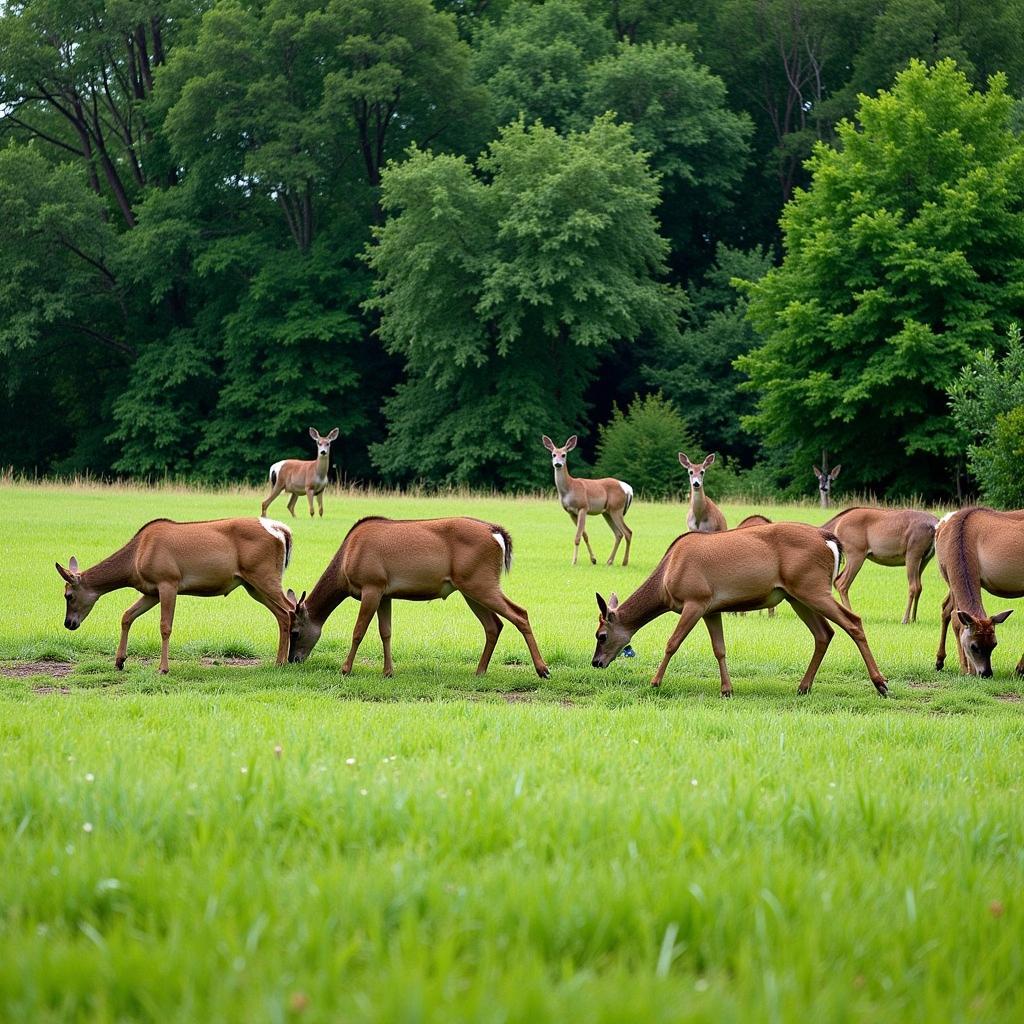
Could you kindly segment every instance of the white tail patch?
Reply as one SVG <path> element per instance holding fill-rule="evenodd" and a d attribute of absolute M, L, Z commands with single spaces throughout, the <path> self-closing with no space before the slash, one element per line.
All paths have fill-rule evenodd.
<path fill-rule="evenodd" d="M 619 485 L 622 489 L 626 496 L 628 501 L 631 501 L 634 495 L 634 491 L 631 485 L 622 481 L 618 481 Z"/>
<path fill-rule="evenodd" d="M 259 523 L 264 529 L 283 544 L 285 549 L 284 568 L 287 568 L 290 562 L 291 548 L 291 532 L 288 526 L 278 521 L 267 518 L 259 517 Z"/>
<path fill-rule="evenodd" d="M 828 547 L 832 550 L 834 558 L 834 568 L 832 576 L 832 582 L 834 583 L 839 573 L 840 561 L 840 550 L 838 544 L 832 540 L 827 540 L 826 543 Z"/>
<path fill-rule="evenodd" d="M 506 555 L 506 545 L 503 536 L 497 532 L 492 532 L 491 536 L 499 546 L 502 552 L 502 560 L 505 561 Z"/>
<path fill-rule="evenodd" d="M 286 460 L 280 460 L 272 465 L 269 471 L 268 478 L 271 483 L 275 485 L 277 475 L 279 474 L 280 468 Z"/>

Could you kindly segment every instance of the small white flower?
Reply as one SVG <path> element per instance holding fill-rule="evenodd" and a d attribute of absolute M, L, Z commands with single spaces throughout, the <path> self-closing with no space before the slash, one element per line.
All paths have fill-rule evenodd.
<path fill-rule="evenodd" d="M 698 781 L 696 778 L 692 778 L 691 781 L 691 785 L 695 787 L 698 785 Z"/>
<path fill-rule="evenodd" d="M 242 766 L 240 769 L 241 774 L 247 774 L 248 768 L 247 770 L 247 766 Z"/>
<path fill-rule="evenodd" d="M 356 757 L 348 757 L 345 762 L 346 764 L 351 766 L 356 764 Z"/>
<path fill-rule="evenodd" d="M 282 745 L 278 744 L 274 748 L 274 753 L 277 758 L 280 758 L 282 753 L 283 749 Z"/>
<path fill-rule="evenodd" d="M 95 777 L 93 773 L 89 772 L 91 773 L 86 773 L 85 777 L 85 781 L 89 783 L 93 782 Z"/>
<path fill-rule="evenodd" d="M 87 821 L 82 825 L 82 830 L 87 833 L 91 833 L 93 830 L 93 824 Z"/>
<path fill-rule="evenodd" d="M 364 796 L 368 795 L 368 790 L 364 788 L 359 790 L 360 794 Z"/>
<path fill-rule="evenodd" d="M 698 978 L 695 982 L 694 987 L 697 992 L 706 992 L 710 986 L 706 978 Z"/>

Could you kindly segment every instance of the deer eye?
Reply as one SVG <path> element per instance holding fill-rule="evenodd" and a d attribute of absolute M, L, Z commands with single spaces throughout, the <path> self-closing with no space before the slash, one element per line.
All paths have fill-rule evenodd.
<path fill-rule="evenodd" d="M 977 652 L 979 649 L 978 644 L 974 642 L 970 643 L 970 648 L 973 652 Z"/>
<path fill-rule="evenodd" d="M 596 636 L 597 640 L 602 643 L 607 640 L 607 632 L 599 632 Z"/>

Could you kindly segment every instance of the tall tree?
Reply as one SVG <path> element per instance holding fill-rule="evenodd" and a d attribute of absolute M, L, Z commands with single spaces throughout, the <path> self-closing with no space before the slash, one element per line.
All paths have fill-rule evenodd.
<path fill-rule="evenodd" d="M 748 424 L 772 445 L 791 445 L 795 459 L 805 460 L 825 446 L 844 462 L 844 475 L 858 485 L 934 494 L 951 483 L 946 461 L 956 453 L 956 433 L 947 414 L 945 389 L 976 348 L 1000 344 L 999 327 L 1024 312 L 1024 144 L 1010 127 L 1014 103 L 1002 76 L 994 76 L 987 92 L 976 92 L 951 60 L 931 68 L 914 61 L 888 92 L 862 99 L 856 122 L 840 124 L 838 150 L 819 144 L 810 163 L 811 187 L 798 193 L 784 214 L 785 256 L 781 266 L 750 287 L 750 316 L 766 343 L 738 360 L 759 402 Z"/>
<path fill-rule="evenodd" d="M 596 372 L 596 361 L 615 339 L 634 339 L 645 333 L 661 338 L 675 337 L 680 296 L 657 279 L 664 273 L 667 247 L 653 214 L 658 201 L 657 182 L 634 145 L 630 129 L 604 117 L 586 131 L 561 135 L 544 126 L 509 125 L 475 167 L 463 159 L 418 153 L 385 172 L 383 195 L 388 218 L 368 256 L 376 276 L 374 305 L 381 313 L 380 335 L 389 349 L 405 358 L 407 378 L 386 405 L 390 436 L 374 449 L 378 467 L 392 480 L 424 475 L 426 479 L 475 485 L 535 486 L 545 478 L 546 463 L 535 450 L 539 433 L 565 434 L 582 431 L 585 388 Z"/>

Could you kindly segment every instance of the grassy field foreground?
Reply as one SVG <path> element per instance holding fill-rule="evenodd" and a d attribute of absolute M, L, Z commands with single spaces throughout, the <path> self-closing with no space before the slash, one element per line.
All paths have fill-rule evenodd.
<path fill-rule="evenodd" d="M 866 566 L 851 593 L 893 697 L 877 699 L 852 642 L 838 634 L 807 699 L 794 692 L 813 645 L 791 611 L 726 619 L 735 699 L 719 701 L 716 667 L 702 626 L 680 650 L 659 693 L 647 686 L 675 617 L 661 618 L 636 637 L 638 658 L 593 671 L 594 590 L 631 592 L 683 525 L 679 507 L 637 504 L 628 516 L 636 535 L 631 567 L 570 566 L 572 526 L 554 501 L 328 497 L 324 521 L 294 520 L 296 547 L 285 585 L 309 588 L 356 517 L 471 514 L 503 523 L 514 535 L 517 559 L 506 592 L 528 609 L 553 678 L 537 680 L 518 634 L 506 627 L 487 678 L 473 677 L 483 633 L 462 600 L 395 606 L 395 680 L 380 678 L 380 640 L 368 633 L 352 678 L 339 677 L 356 608 L 344 602 L 306 665 L 273 669 L 274 620 L 246 596 L 178 602 L 169 678 L 156 675 L 157 613 L 136 622 L 124 674 L 112 668 L 119 615 L 132 599 L 127 591 L 103 599 L 77 634 L 65 633 L 56 559 L 94 564 L 152 517 L 206 518 L 258 511 L 254 495 L 131 490 L 0 487 L 4 556 L 1 662 L 0 733 L 0 1018 L 30 1020 L 506 1021 L 561 1020 L 1016 1020 L 1024 1018 L 1024 811 L 1020 764 L 1024 725 L 1020 686 L 1009 674 L 1024 641 L 1016 615 L 1001 628 L 992 681 L 932 670 L 942 587 L 929 566 L 918 625 L 899 627 L 907 587 L 903 571 Z M 816 508 L 766 509 L 773 518 L 823 519 Z M 590 534 L 603 563 L 611 533 L 597 520 Z M 753 509 L 725 508 L 731 523 Z"/>

